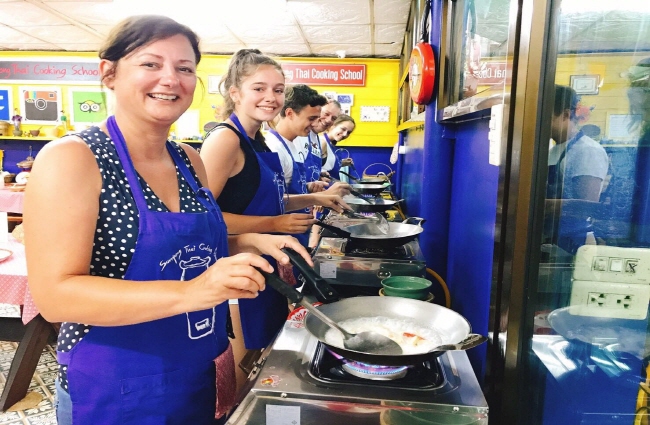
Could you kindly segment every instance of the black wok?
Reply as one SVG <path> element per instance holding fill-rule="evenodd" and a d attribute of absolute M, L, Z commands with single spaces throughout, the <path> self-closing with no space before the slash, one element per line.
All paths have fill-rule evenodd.
<path fill-rule="evenodd" d="M 389 222 L 388 232 L 385 234 L 380 231 L 375 223 L 371 223 L 357 224 L 340 228 L 320 221 L 318 224 L 336 235 L 336 236 L 346 238 L 355 246 L 359 248 L 368 248 L 391 249 L 403 245 L 416 239 L 423 230 L 420 225 L 425 220 L 419 219 L 419 224 L 408 224 L 408 219 L 402 223 Z"/>
<path fill-rule="evenodd" d="M 383 191 L 390 186 L 389 182 L 379 184 L 350 184 L 350 187 L 357 192 L 362 194 L 377 195 Z"/>
<path fill-rule="evenodd" d="M 305 321 L 305 327 L 311 334 L 333 351 L 349 359 L 379 365 L 412 365 L 434 358 L 451 349 L 468 349 L 483 342 L 488 338 L 471 333 L 471 327 L 468 321 L 462 316 L 454 311 L 438 305 L 406 298 L 383 296 L 370 296 L 349 298 L 323 305 L 318 307 L 322 312 L 338 323 L 350 319 L 380 316 L 400 320 L 406 320 L 424 328 L 436 330 L 441 336 L 444 344 L 452 344 L 463 343 L 458 347 L 437 347 L 427 353 L 392 355 L 382 355 L 359 352 L 329 344 L 325 339 L 325 335 L 329 327 L 313 315 L 307 314 Z M 300 269 L 307 282 L 314 286 L 318 286 L 322 280 L 316 271 L 312 268 L 293 250 L 284 247 L 283 251 L 288 254 L 293 264 Z M 281 293 L 291 299 L 293 293 L 281 291 Z"/>
<path fill-rule="evenodd" d="M 345 197 L 344 200 L 354 211 L 359 212 L 384 212 L 390 209 L 396 207 L 394 206 L 403 200 L 388 200 L 381 198 L 368 199 L 367 201 L 359 199 L 355 197 Z"/>

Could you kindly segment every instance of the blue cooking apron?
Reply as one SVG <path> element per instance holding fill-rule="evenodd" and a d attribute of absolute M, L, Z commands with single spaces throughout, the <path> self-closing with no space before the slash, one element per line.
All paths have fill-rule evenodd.
<path fill-rule="evenodd" d="M 238 303 L 245 346 L 248 349 L 261 349 L 269 345 L 286 321 L 288 311 L 286 298 L 271 287 L 268 287 L 253 299 L 239 299 Z M 274 152 L 256 152 L 248 136 L 236 115 L 231 113 L 230 119 L 255 152 L 257 156 L 260 172 L 260 183 L 253 198 L 244 211 L 242 215 L 261 216 L 278 216 L 284 214 L 284 198 L 285 185 L 284 176 L 278 154 Z M 277 270 L 277 263 L 272 257 L 264 256 L 273 267 Z"/>
<path fill-rule="evenodd" d="M 269 131 L 278 138 L 292 159 L 292 178 L 288 185 L 287 190 L 288 194 L 308 194 L 307 185 L 306 168 L 304 163 L 297 163 L 283 137 L 274 130 Z M 294 235 L 300 242 L 303 246 L 308 247 L 308 245 L 310 230 L 302 234 L 296 234 Z M 309 209 L 304 209 L 296 212 L 309 213 Z"/>
<path fill-rule="evenodd" d="M 67 366 L 68 388 L 72 403 L 73 424 L 106 425 L 213 424 L 215 419 L 216 381 L 215 359 L 229 347 L 226 329 L 227 302 L 206 310 L 196 311 L 139 324 L 111 327 L 93 326 L 84 338 L 68 352 L 58 352 L 58 361 Z M 192 174 L 174 147 L 167 141 L 167 150 L 200 202 L 208 209 L 206 213 L 181 213 L 150 211 L 148 207 L 122 135 L 113 117 L 109 117 L 107 124 L 109 133 L 114 142 L 139 213 L 139 231 L 135 250 L 124 279 L 140 281 L 171 280 L 181 281 L 196 278 L 218 259 L 228 254 L 226 228 L 217 205 L 209 191 L 199 187 Z"/>
<path fill-rule="evenodd" d="M 332 169 L 328 171 L 331 177 L 336 178 L 334 179 L 340 180 L 340 174 L 339 172 L 341 168 L 341 162 L 337 156 L 336 156 L 334 148 L 330 141 L 328 136 L 325 132 L 324 136 L 328 147 L 328 157 L 330 154 L 334 156 L 334 165 Z"/>
<path fill-rule="evenodd" d="M 556 244 L 566 251 L 575 254 L 580 246 L 584 245 L 587 233 L 593 230 L 592 216 L 592 210 L 583 205 L 563 204 L 560 210 L 560 216 L 557 221 L 556 240 Z M 567 145 L 556 163 L 548 166 L 547 188 L 546 195 L 547 199 L 565 199 L 565 184 L 572 184 L 572 181 L 565 181 L 563 173 L 561 177 L 559 166 L 563 159 L 568 155 L 570 150 L 578 140 L 582 138 L 584 134 L 580 130 L 571 140 L 567 141 Z"/>
<path fill-rule="evenodd" d="M 315 133 L 317 146 L 314 146 L 311 139 L 308 134 L 307 140 L 308 139 L 309 150 L 307 155 L 305 159 L 305 163 L 307 179 L 311 182 L 320 180 L 320 175 L 322 166 L 322 162 L 320 146 L 320 140 L 318 134 Z"/>

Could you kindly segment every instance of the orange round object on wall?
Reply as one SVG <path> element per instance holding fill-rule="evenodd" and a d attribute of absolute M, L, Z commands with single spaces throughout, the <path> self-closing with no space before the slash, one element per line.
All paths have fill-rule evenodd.
<path fill-rule="evenodd" d="M 418 104 L 428 104 L 432 97 L 435 80 L 435 59 L 432 48 L 428 43 L 421 42 L 416 45 L 412 51 L 409 63 L 409 80 L 411 99 Z"/>

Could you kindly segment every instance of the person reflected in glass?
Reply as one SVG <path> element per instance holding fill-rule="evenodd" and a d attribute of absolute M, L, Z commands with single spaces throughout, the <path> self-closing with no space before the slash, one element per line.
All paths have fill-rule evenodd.
<path fill-rule="evenodd" d="M 572 88 L 556 84 L 553 113 L 551 124 L 551 136 L 555 144 L 549 149 L 547 192 L 547 207 L 554 217 L 560 217 L 557 233 L 557 242 L 560 247 L 573 254 L 579 246 L 584 245 L 587 235 L 591 230 L 591 219 L 597 212 L 598 204 L 604 181 L 608 171 L 609 161 L 606 151 L 600 144 L 584 134 L 579 128 L 576 112 L 580 98 Z"/>

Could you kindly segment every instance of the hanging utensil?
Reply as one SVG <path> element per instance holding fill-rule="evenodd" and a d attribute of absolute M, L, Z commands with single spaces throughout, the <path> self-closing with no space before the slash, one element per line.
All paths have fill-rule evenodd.
<path fill-rule="evenodd" d="M 369 331 L 361 332 L 357 334 L 351 333 L 347 331 L 304 299 L 303 295 L 290 285 L 274 274 L 258 269 L 265 278 L 267 283 L 281 294 L 287 297 L 290 301 L 303 306 L 312 314 L 329 327 L 338 331 L 343 335 L 343 344 L 346 349 L 362 353 L 381 355 L 402 355 L 402 348 L 396 342 L 389 338 L 376 332 Z"/>

